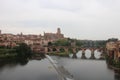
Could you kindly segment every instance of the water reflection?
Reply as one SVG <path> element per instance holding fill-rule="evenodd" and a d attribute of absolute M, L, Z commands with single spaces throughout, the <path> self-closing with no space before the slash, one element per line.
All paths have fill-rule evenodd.
<path fill-rule="evenodd" d="M 74 77 L 75 80 L 120 80 L 120 75 L 117 75 L 113 72 L 115 71 L 108 68 L 105 60 L 92 60 L 80 59 L 76 58 L 78 59 L 69 58 L 65 58 L 59 57 L 59 60 L 58 57 L 53 56 L 54 59 L 58 61 L 58 63 L 59 63 L 65 67 Z"/>
<path fill-rule="evenodd" d="M 0 80 L 58 80 L 58 76 L 57 73 L 48 60 L 49 59 L 44 58 L 46 57 L 42 58 L 39 57 L 35 58 L 35 56 L 33 61 L 33 58 L 29 60 L 27 59 L 22 59 L 6 60 L 1 60 L 0 63 Z"/>
<path fill-rule="evenodd" d="M 26 64 L 30 61 L 28 60 L 40 60 L 45 58 L 45 56 L 34 56 L 30 59 L 24 58 L 18 58 L 10 59 L 6 59 L 0 60 L 0 68 L 4 67 L 5 66 L 13 67 L 17 65 L 22 65 L 20 66 L 28 65 Z"/>
<path fill-rule="evenodd" d="M 112 68 L 108 65 L 107 64 L 107 68 L 112 71 L 114 71 L 114 79 L 116 80 L 120 80 L 120 70 L 117 70 L 117 71 Z"/>
<path fill-rule="evenodd" d="M 82 54 L 82 51 L 79 51 L 77 54 L 76 52 L 77 58 L 81 58 Z"/>
<path fill-rule="evenodd" d="M 85 55 L 88 60 L 91 56 L 91 52 L 88 48 L 85 52 Z"/>
<path fill-rule="evenodd" d="M 74 52 L 72 58 L 77 58 L 76 52 L 75 54 Z"/>
<path fill-rule="evenodd" d="M 99 59 L 100 58 L 102 53 L 96 50 L 95 49 L 94 55 L 96 59 Z"/>
<path fill-rule="evenodd" d="M 0 60 L 0 70 L 3 66 L 4 67 L 6 66 L 13 67 L 17 65 L 22 65 L 23 66 L 27 64 L 28 62 L 28 60 L 26 59 L 17 59 L 9 60 L 5 59 L 7 60 Z"/>
<path fill-rule="evenodd" d="M 33 60 L 24 59 L 26 60 L 22 59 L 18 60 L 19 59 L 14 60 L 10 60 L 0 61 L 0 80 L 59 80 L 58 77 L 57 73 L 50 63 L 49 62 L 45 57 L 41 58 L 39 57 L 35 57 L 31 59 Z M 72 58 L 60 57 L 56 56 L 52 56 L 52 58 L 58 62 L 58 64 L 64 67 L 61 67 L 62 71 L 64 68 L 68 70 L 67 71 L 63 70 L 65 71 L 64 73 L 68 71 L 69 72 L 74 76 L 75 80 L 120 80 L 120 74 L 114 72 L 114 70 L 110 69 L 107 65 L 105 61 L 106 60 L 92 60 L 80 59 L 82 56 L 82 51 L 79 51 L 79 52 L 75 54 L 71 54 L 70 57 Z M 96 55 L 99 56 L 100 56 L 101 53 L 97 51 L 94 52 L 95 56 L 97 59 Z M 73 55 L 75 56 L 76 54 L 77 59 L 73 59 Z"/>
<path fill-rule="evenodd" d="M 87 51 L 86 49 L 84 53 L 82 50 L 81 50 L 76 53 L 72 54 L 72 53 L 68 56 L 71 58 L 75 58 L 88 59 L 102 59 L 102 55 L 101 57 L 102 52 L 100 52 L 97 50 L 93 51 L 95 52 L 93 54 L 88 48 Z"/>
<path fill-rule="evenodd" d="M 116 74 L 114 76 L 115 80 L 120 80 L 120 73 L 118 74 L 114 73 Z"/>

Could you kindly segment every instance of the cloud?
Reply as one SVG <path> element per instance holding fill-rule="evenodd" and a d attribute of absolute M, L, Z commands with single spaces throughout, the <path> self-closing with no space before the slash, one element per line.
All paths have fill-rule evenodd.
<path fill-rule="evenodd" d="M 82 39 L 106 39 L 110 37 L 118 37 L 119 39 L 119 33 L 120 27 L 119 29 L 120 23 L 119 24 L 120 18 L 120 4 L 119 6 L 120 1 L 118 0 L 112 1 L 114 0 L 58 0 L 60 1 L 56 0 L 0 0 L 0 26 L 8 25 L 10 25 L 5 27 L 7 28 L 1 27 L 0 28 L 3 30 L 11 32 L 16 33 L 23 31 L 25 33 L 34 33 L 39 34 L 37 33 L 42 33 L 42 31 L 55 32 L 57 27 L 59 26 L 62 28 L 62 32 L 67 36 Z"/>

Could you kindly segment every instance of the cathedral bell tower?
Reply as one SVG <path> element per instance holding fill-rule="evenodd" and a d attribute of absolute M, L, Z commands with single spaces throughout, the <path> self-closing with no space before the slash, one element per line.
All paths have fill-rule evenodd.
<path fill-rule="evenodd" d="M 0 29 L 0 31 L 0 36 L 2 33 Z"/>
<path fill-rule="evenodd" d="M 57 34 L 61 34 L 61 32 L 60 28 L 57 28 Z"/>

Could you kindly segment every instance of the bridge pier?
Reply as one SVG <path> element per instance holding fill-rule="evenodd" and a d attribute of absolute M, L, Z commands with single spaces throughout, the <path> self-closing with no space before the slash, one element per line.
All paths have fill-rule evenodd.
<path fill-rule="evenodd" d="M 68 52 L 68 48 L 66 48 L 64 49 L 67 54 L 68 54 L 69 50 Z"/>
<path fill-rule="evenodd" d="M 77 54 L 77 52 L 82 50 L 82 54 L 81 59 L 86 59 L 88 58 L 84 55 L 88 53 L 85 53 L 85 52 L 87 49 L 91 51 L 91 55 L 89 59 L 96 59 L 95 56 L 94 52 L 95 50 L 99 50 L 103 52 L 100 59 L 104 59 L 105 53 L 104 52 L 105 50 L 104 49 L 92 48 L 85 48 L 73 47 L 69 46 L 71 47 L 67 46 L 68 47 L 60 46 L 47 46 L 49 47 L 44 47 L 45 49 L 44 50 L 46 51 L 43 51 L 47 54 L 51 54 L 50 53 L 52 54 L 53 52 L 56 53 L 65 52 L 66 54 L 70 53 L 74 53 L 73 54 L 72 58 L 77 58 L 76 52 Z"/>
<path fill-rule="evenodd" d="M 73 53 L 77 53 L 76 48 L 73 48 Z"/>
<path fill-rule="evenodd" d="M 105 53 L 101 52 L 103 53 L 101 54 L 99 59 L 105 59 Z"/>
<path fill-rule="evenodd" d="M 82 54 L 81 59 L 86 59 L 85 52 L 84 48 L 83 50 L 82 48 Z"/>
<path fill-rule="evenodd" d="M 44 47 L 45 53 L 46 55 L 48 52 L 48 47 Z"/>
<path fill-rule="evenodd" d="M 95 59 L 94 52 L 96 50 L 92 49 L 91 51 L 91 55 L 90 59 Z"/>
<path fill-rule="evenodd" d="M 59 48 L 56 48 L 57 52 L 60 52 Z"/>
<path fill-rule="evenodd" d="M 72 58 L 77 58 L 76 52 L 75 54 L 74 52 Z"/>

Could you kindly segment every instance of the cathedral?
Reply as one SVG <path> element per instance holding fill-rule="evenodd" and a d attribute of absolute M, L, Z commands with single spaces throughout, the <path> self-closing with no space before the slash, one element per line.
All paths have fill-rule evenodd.
<path fill-rule="evenodd" d="M 47 40 L 52 41 L 60 39 L 63 39 L 64 37 L 63 33 L 62 35 L 61 32 L 60 28 L 57 28 L 57 32 L 55 33 L 44 33 L 44 39 Z"/>

